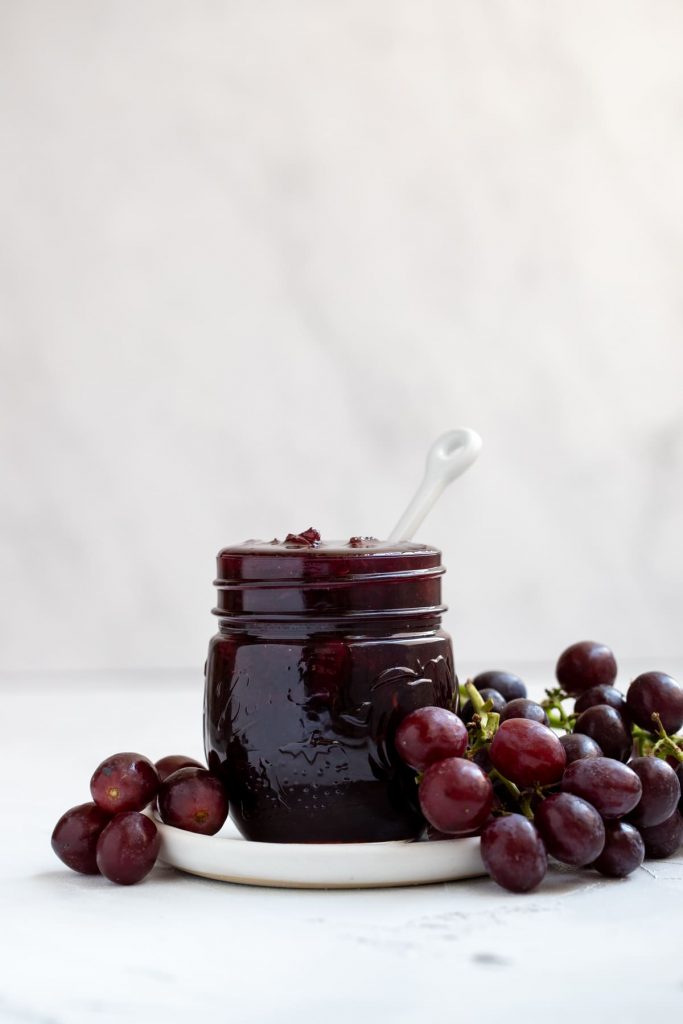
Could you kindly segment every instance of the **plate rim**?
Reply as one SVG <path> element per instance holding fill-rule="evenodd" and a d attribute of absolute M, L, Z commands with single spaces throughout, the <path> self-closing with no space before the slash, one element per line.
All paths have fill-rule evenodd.
<path fill-rule="evenodd" d="M 478 877 L 485 873 L 479 850 L 479 836 L 432 840 L 398 840 L 376 843 L 269 843 L 248 840 L 239 834 L 209 836 L 180 829 L 162 822 L 155 812 L 151 816 L 159 830 L 161 841 L 160 860 L 171 867 L 196 876 L 250 886 L 299 889 L 348 889 L 404 887 Z M 456 850 L 463 856 L 452 861 L 448 854 Z M 248 864 L 240 863 L 248 849 Z"/>

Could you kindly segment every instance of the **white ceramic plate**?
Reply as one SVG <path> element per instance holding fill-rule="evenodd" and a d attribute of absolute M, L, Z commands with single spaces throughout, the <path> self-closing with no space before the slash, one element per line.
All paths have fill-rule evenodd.
<path fill-rule="evenodd" d="M 155 818 L 161 837 L 160 857 L 166 863 L 180 870 L 205 877 L 247 885 L 293 888 L 337 888 L 388 887 L 427 884 L 474 877 L 484 874 L 477 837 L 436 841 L 341 844 L 274 844 L 246 841 L 229 820 L 217 836 L 203 836 L 165 825 Z"/>

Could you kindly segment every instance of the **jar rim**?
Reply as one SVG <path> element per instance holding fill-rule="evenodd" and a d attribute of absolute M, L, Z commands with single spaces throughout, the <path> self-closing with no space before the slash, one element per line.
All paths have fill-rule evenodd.
<path fill-rule="evenodd" d="M 314 547 L 298 545 L 287 550 L 281 545 L 253 542 L 224 549 L 217 555 L 217 605 L 213 612 L 222 619 L 237 620 L 322 621 L 403 617 L 439 615 L 442 611 L 441 578 L 444 572 L 440 550 L 423 544 L 406 543 L 398 545 L 376 542 L 371 546 L 350 548 L 333 541 Z"/>
<path fill-rule="evenodd" d="M 350 548 L 345 542 L 327 541 L 316 547 L 290 546 L 261 542 L 251 542 L 224 548 L 217 554 L 217 573 L 214 585 L 220 589 L 250 585 L 272 586 L 327 582 L 347 582 L 410 578 L 445 571 L 441 564 L 441 550 L 424 544 L 407 543 L 399 544 L 378 543 L 371 547 Z"/>

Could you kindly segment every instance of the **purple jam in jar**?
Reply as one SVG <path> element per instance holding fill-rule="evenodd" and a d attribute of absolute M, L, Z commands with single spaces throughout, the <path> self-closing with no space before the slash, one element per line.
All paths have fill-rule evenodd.
<path fill-rule="evenodd" d="M 410 710 L 427 705 L 450 707 L 457 691 L 450 638 L 441 628 L 441 552 L 431 547 L 410 543 L 392 545 L 369 538 L 353 538 L 348 542 L 322 542 L 314 529 L 278 541 L 252 541 L 220 551 L 217 576 L 219 632 L 212 638 L 207 661 L 204 724 L 208 766 L 223 778 L 229 793 L 232 817 L 241 833 L 250 840 L 273 842 L 369 842 L 416 838 L 423 829 L 413 772 L 401 764 L 393 749 L 393 735 L 399 722 Z"/>

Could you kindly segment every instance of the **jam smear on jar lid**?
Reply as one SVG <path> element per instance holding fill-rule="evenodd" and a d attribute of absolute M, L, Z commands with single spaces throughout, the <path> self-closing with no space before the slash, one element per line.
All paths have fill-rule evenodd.
<path fill-rule="evenodd" d="M 283 543 L 301 547 L 309 547 L 314 548 L 320 545 L 321 540 L 321 536 L 318 530 L 311 527 L 297 534 L 288 533 Z"/>

